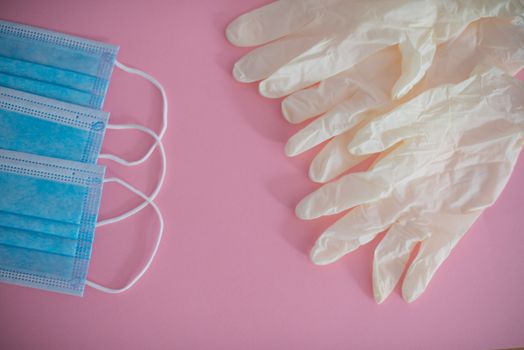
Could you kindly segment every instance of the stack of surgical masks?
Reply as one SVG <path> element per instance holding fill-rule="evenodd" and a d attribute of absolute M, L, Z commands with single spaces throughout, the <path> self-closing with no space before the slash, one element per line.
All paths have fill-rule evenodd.
<path fill-rule="evenodd" d="M 260 94 L 270 98 L 285 97 L 282 102 L 282 114 L 291 123 L 301 123 L 302 129 L 289 139 L 285 149 L 286 155 L 295 156 L 315 147 L 321 147 L 309 169 L 310 180 L 324 184 L 297 204 L 296 215 L 305 220 L 346 212 L 344 216 L 321 234 L 311 252 L 311 260 L 318 265 L 330 264 L 387 231 L 375 250 L 373 265 L 373 289 L 376 302 L 384 301 L 405 273 L 401 293 L 409 303 L 421 295 L 440 266 L 483 211 L 496 201 L 509 179 L 524 142 L 524 84 L 513 77 L 524 65 L 524 0 L 365 0 L 280 0 L 240 16 L 229 25 L 225 34 L 233 45 L 255 48 L 234 65 L 233 75 L 240 82 L 259 82 Z M 374 156 L 374 161 L 367 171 L 352 172 L 351 168 Z M 419 251 L 408 267 L 408 259 L 417 246 Z"/>
<path fill-rule="evenodd" d="M 101 111 L 114 65 L 147 78 L 160 89 L 164 102 L 164 124 L 167 114 L 167 104 L 164 91 L 158 82 L 144 73 L 115 62 L 119 47 L 15 23 L 0 20 L 0 281 L 25 286 L 82 296 L 86 284 L 107 292 L 119 292 L 127 289 L 136 282 L 149 266 L 160 241 L 163 225 L 160 211 L 152 201 L 157 195 L 163 180 L 164 170 L 153 195 L 147 196 L 119 178 L 104 178 L 105 167 L 96 164 L 99 158 L 107 158 L 125 165 L 142 164 L 158 145 L 165 166 L 165 157 L 161 140 L 165 130 L 165 123 L 159 135 L 140 125 L 108 125 L 108 113 Z M 122 220 L 141 210 L 148 204 L 152 205 L 161 220 L 161 228 L 153 255 L 139 275 L 123 288 L 111 289 L 86 280 L 96 227 Z M 146 156 L 137 161 L 127 161 L 113 155 L 99 155 L 106 128 L 125 129 L 138 129 L 151 135 L 155 143 Z M 144 203 L 123 215 L 97 223 L 103 183 L 116 182 L 141 197 Z"/>

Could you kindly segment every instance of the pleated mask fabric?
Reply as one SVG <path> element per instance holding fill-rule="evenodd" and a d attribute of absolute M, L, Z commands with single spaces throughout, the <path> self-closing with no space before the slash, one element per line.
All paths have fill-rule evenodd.
<path fill-rule="evenodd" d="M 91 108 L 101 109 L 105 98 L 119 48 L 114 45 L 103 43 L 74 36 L 7 21 L 0 21 L 0 86 L 6 87 Z"/>
<path fill-rule="evenodd" d="M 83 295 L 100 201 L 105 168 L 101 166 L 4 150 L 0 150 L 0 238 L 0 281 L 30 287 L 76 295 Z"/>
<path fill-rule="evenodd" d="M 72 104 L 66 103 L 11 89 L 0 87 L 0 148 L 8 150 L 87 163 L 96 163 L 101 147 L 109 116 L 109 113 Z"/>

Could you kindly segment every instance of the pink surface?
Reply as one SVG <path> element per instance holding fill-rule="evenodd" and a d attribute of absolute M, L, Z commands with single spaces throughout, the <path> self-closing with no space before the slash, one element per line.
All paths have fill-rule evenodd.
<path fill-rule="evenodd" d="M 171 104 L 170 127 L 165 139 L 169 160 L 168 179 L 158 201 L 166 217 L 167 230 L 157 258 L 144 278 L 128 293 L 110 296 L 87 288 L 84 299 L 0 284 L 0 349 L 377 349 L 480 349 L 524 346 L 524 161 L 522 157 L 505 192 L 494 207 L 488 209 L 439 271 L 426 293 L 412 305 L 402 301 L 398 287 L 382 306 L 374 303 L 371 287 L 372 252 L 377 240 L 329 267 L 316 267 L 308 261 L 308 251 L 316 236 L 334 220 L 302 222 L 294 217 L 293 207 L 301 197 L 317 187 L 305 177 L 312 153 L 290 160 L 282 154 L 285 140 L 298 129 L 285 123 L 280 115 L 278 101 L 267 101 L 258 95 L 255 86 L 236 83 L 230 75 L 231 66 L 243 51 L 230 46 L 222 34 L 227 23 L 242 12 L 262 4 L 265 0 L 89 1 L 39 1 L 3 0 L 0 4 L 0 17 L 121 45 L 119 60 L 154 74 L 166 86 Z M 113 287 L 121 286 L 145 261 L 155 238 L 157 223 L 152 211 L 147 210 L 127 222 L 97 230 L 89 277 Z M 115 71 L 105 107 L 111 113 L 113 122 L 140 121 L 159 130 L 160 100 L 156 91 L 143 80 Z M 131 133 L 109 131 L 104 148 L 129 157 L 140 155 L 151 141 Z M 110 164 L 111 171 L 150 192 L 158 172 L 158 158 L 133 170 Z M 138 200 L 122 190 L 108 185 L 103 194 L 103 218 L 131 207 Z"/>

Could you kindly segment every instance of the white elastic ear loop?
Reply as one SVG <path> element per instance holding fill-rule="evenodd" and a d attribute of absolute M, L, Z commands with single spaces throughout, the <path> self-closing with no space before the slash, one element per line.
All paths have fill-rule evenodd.
<path fill-rule="evenodd" d="M 103 292 L 108 293 L 114 294 L 121 293 L 131 288 L 145 273 L 149 268 L 151 264 L 157 253 L 163 234 L 164 226 L 164 222 L 163 217 L 160 210 L 156 204 L 142 192 L 126 182 L 118 178 L 106 178 L 103 183 L 108 183 L 113 182 L 117 183 L 123 186 L 144 199 L 155 211 L 158 217 L 159 221 L 159 231 L 155 245 L 152 253 L 150 257 L 145 265 L 142 269 L 128 284 L 121 288 L 117 289 L 106 287 L 92 281 L 86 280 L 86 285 Z"/>
<path fill-rule="evenodd" d="M 148 200 L 146 200 L 136 207 L 126 212 L 115 217 L 102 220 L 97 222 L 96 227 L 101 227 L 110 224 L 118 222 L 130 217 L 137 213 L 148 205 L 150 201 L 153 201 L 157 196 L 164 182 L 166 174 L 166 164 L 167 162 L 165 150 L 163 144 L 155 133 L 149 129 L 139 125 L 131 124 L 127 125 L 114 125 L 113 128 L 124 129 L 136 129 L 144 132 L 148 134 L 155 139 L 155 141 L 158 145 L 159 150 L 161 155 L 161 173 L 156 187 L 148 198 Z"/>
<path fill-rule="evenodd" d="M 162 110 L 162 126 L 159 134 L 154 143 L 143 157 L 134 161 L 128 161 L 115 155 L 109 154 L 102 154 L 98 157 L 101 159 L 107 159 L 126 166 L 133 166 L 141 164 L 147 160 L 151 155 L 158 144 L 162 139 L 167 129 L 168 121 L 167 114 L 168 116 L 168 104 L 167 95 L 164 88 L 160 82 L 150 75 L 138 69 L 129 67 L 115 60 L 115 65 L 122 70 L 129 73 L 137 75 L 151 82 L 161 93 L 163 105 Z M 135 124 L 133 128 L 119 128 L 120 125 L 116 124 L 108 124 L 107 129 L 139 129 L 144 127 Z"/>

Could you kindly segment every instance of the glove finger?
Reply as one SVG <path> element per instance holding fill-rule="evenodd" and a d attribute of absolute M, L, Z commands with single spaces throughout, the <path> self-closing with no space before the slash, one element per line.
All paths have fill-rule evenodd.
<path fill-rule="evenodd" d="M 356 126 L 368 117 L 366 111 L 373 107 L 374 101 L 367 96 L 357 92 L 350 100 L 344 101 L 322 116 L 310 123 L 290 138 L 287 143 L 285 149 L 286 156 L 294 156 L 304 152 L 335 136 L 336 136 Z"/>
<path fill-rule="evenodd" d="M 269 98 L 277 98 L 282 97 L 336 75 L 351 68 L 356 64 L 364 60 L 374 53 L 397 43 L 393 35 L 388 39 L 374 41 L 370 40 L 362 41 L 356 37 L 366 34 L 354 34 L 343 40 L 335 38 L 327 38 L 319 42 L 308 50 L 279 69 L 265 80 L 260 83 L 259 90 L 262 95 Z"/>
<path fill-rule="evenodd" d="M 317 116 L 326 112 L 338 104 L 351 97 L 356 90 L 356 85 L 348 78 L 351 74 L 351 70 L 342 73 L 323 81 L 317 86 L 312 87 L 300 90 L 285 98 L 282 103 L 282 113 L 284 117 L 288 122 L 296 124 L 303 122 L 313 117 Z"/>
<path fill-rule="evenodd" d="M 380 202 L 367 205 L 360 206 L 351 211 L 326 230 L 317 240 L 311 251 L 310 257 L 313 263 L 320 265 L 326 265 L 334 262 L 346 254 L 371 241 L 381 232 L 387 229 L 395 221 L 399 214 L 398 208 L 393 205 L 391 201 L 385 200 Z"/>
<path fill-rule="evenodd" d="M 269 4 L 237 17 L 234 21 L 230 23 L 226 29 L 226 38 L 234 45 L 243 47 L 256 46 L 261 45 L 288 35 L 299 30 L 309 23 L 314 19 L 314 13 L 308 10 L 308 4 L 304 1 L 276 1 Z"/>
<path fill-rule="evenodd" d="M 411 253 L 418 242 L 423 240 L 424 236 L 420 231 L 408 226 L 397 223 L 392 225 L 382 240 L 376 248 L 374 253 L 373 274 L 373 286 L 374 296 L 377 303 L 382 303 L 390 294 L 397 284 L 404 270 Z"/>
<path fill-rule="evenodd" d="M 406 95 L 424 76 L 426 72 L 430 67 L 433 61 L 437 47 L 436 43 L 432 42 L 431 32 L 428 32 L 424 38 L 408 38 L 400 42 L 399 47 L 401 52 L 402 60 L 401 67 L 402 65 L 401 75 L 393 87 L 391 93 L 392 99 L 398 99 Z M 422 41 L 422 45 L 418 47 L 412 45 L 415 39 L 417 41 Z"/>
<path fill-rule="evenodd" d="M 417 255 L 409 267 L 402 285 L 402 291 L 403 297 L 407 302 L 411 302 L 417 299 L 425 290 L 437 270 L 447 258 L 452 250 L 481 214 L 483 210 L 478 210 L 465 214 L 444 214 L 442 213 L 426 214 L 425 222 L 431 222 L 430 236 L 423 241 Z"/>
<path fill-rule="evenodd" d="M 425 170 L 422 166 L 431 160 L 433 156 L 427 152 L 438 152 L 430 145 L 420 150 L 416 148 L 424 147 L 424 145 L 405 143 L 394 149 L 385 157 L 377 161 L 375 165 L 368 171 L 348 174 L 330 183 L 325 184 L 301 200 L 297 206 L 295 212 L 298 217 L 305 220 L 313 219 L 323 216 L 336 214 L 356 206 L 376 201 L 389 195 L 395 184 L 411 176 L 415 176 L 419 170 Z M 424 152 L 420 158 L 416 152 Z"/>
<path fill-rule="evenodd" d="M 390 191 L 389 182 L 378 174 L 366 172 L 348 174 L 347 175 L 331 183 L 327 183 L 301 200 L 298 204 L 295 210 L 297 216 L 302 219 L 307 220 L 314 219 L 323 216 L 336 214 L 361 204 L 369 203 L 386 196 Z"/>
<path fill-rule="evenodd" d="M 417 299 L 423 293 L 436 271 L 449 255 L 452 249 L 456 244 L 459 241 L 450 235 L 443 234 L 440 232 L 434 232 L 431 237 L 422 243 L 419 252 L 409 268 L 403 283 L 402 290 L 402 295 L 406 302 L 411 302 Z"/>
<path fill-rule="evenodd" d="M 370 95 L 376 100 L 376 104 L 382 104 L 390 99 L 391 88 L 400 75 L 400 55 L 397 47 L 389 47 L 374 54 L 350 69 L 323 81 L 317 86 L 298 91 L 287 97 L 282 104 L 282 111 L 286 119 L 292 123 L 299 123 L 326 112 L 347 99 L 351 98 L 356 91 Z"/>
<path fill-rule="evenodd" d="M 354 131 L 352 130 L 334 138 L 328 143 L 323 148 L 315 157 L 311 163 L 309 170 L 309 176 L 312 181 L 319 183 L 324 183 L 330 181 L 356 165 L 360 163 L 369 157 L 368 155 L 360 156 L 356 156 L 347 151 L 347 145 L 354 135 Z"/>
<path fill-rule="evenodd" d="M 268 77 L 284 65 L 307 50 L 318 41 L 317 37 L 312 36 L 310 37 L 288 37 L 254 49 L 248 53 L 235 63 L 233 70 L 233 76 L 238 81 L 248 83 L 262 80 Z"/>
<path fill-rule="evenodd" d="M 404 128 L 400 128 L 397 130 L 391 130 L 385 131 L 377 129 L 370 131 L 369 129 L 361 130 L 350 143 L 347 147 L 350 152 L 355 155 L 369 155 L 385 151 L 400 142 L 408 138 L 417 136 L 418 132 L 411 128 L 408 127 Z"/>

